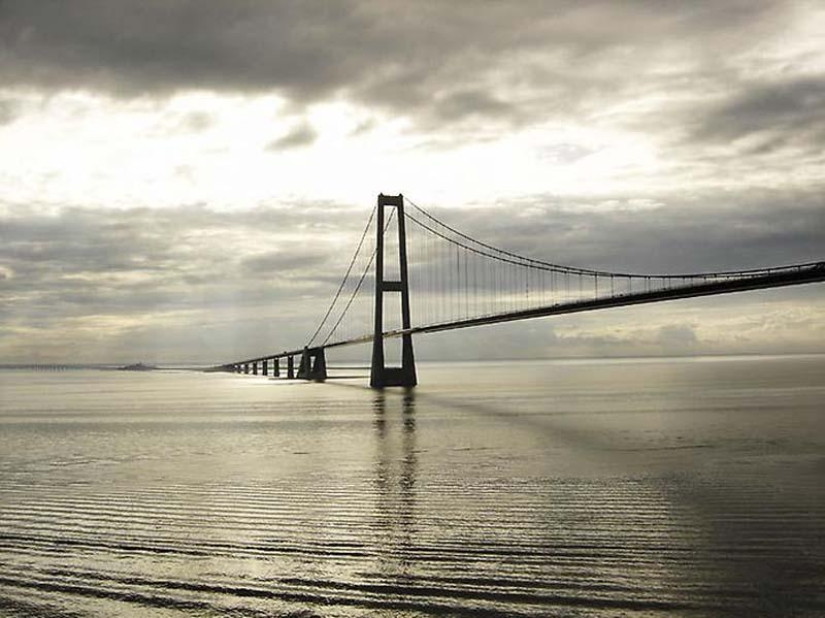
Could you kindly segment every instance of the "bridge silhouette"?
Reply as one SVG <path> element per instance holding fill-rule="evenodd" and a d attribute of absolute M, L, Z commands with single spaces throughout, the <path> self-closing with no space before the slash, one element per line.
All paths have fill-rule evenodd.
<path fill-rule="evenodd" d="M 372 343 L 370 387 L 416 386 L 417 380 L 412 335 L 438 332 L 609 308 L 825 281 L 825 262 L 821 261 L 745 270 L 671 274 L 646 274 L 577 268 L 526 257 L 482 242 L 446 224 L 401 195 L 380 194 L 344 276 L 322 320 L 303 348 L 262 355 L 217 366 L 213 370 L 256 374 L 281 376 L 281 359 L 286 359 L 286 378 L 322 381 L 327 378 L 326 349 Z M 401 338 L 400 365 L 388 366 L 385 356 L 385 340 Z"/>

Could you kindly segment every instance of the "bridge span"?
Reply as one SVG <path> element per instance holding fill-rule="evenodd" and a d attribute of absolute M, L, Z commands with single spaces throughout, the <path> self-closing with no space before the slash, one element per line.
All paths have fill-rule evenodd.
<path fill-rule="evenodd" d="M 304 347 L 226 363 L 210 370 L 242 373 L 281 376 L 281 359 L 285 359 L 285 378 L 324 381 L 327 377 L 325 349 L 372 343 L 370 385 L 374 388 L 417 385 L 412 335 L 431 333 L 609 308 L 821 282 L 825 280 L 825 260 L 757 269 L 680 274 L 647 274 L 603 271 L 566 266 L 522 256 L 480 241 L 442 222 L 401 195 L 391 196 L 380 194 L 345 275 L 317 329 Z M 401 365 L 386 366 L 383 340 L 401 337 Z M 385 319 L 385 294 L 399 313 L 389 328 Z M 365 283 L 371 273 L 373 294 L 370 298 Z M 405 212 L 405 201 L 412 206 L 413 212 Z"/>

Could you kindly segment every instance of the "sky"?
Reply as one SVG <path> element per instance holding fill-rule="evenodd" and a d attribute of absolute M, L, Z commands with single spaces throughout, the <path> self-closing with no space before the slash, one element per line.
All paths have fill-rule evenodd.
<path fill-rule="evenodd" d="M 275 2 L 195 0 L 87 1 L 0 0 L 0 362 L 220 362 L 303 346 L 323 315 L 379 193 L 402 193 L 447 222 L 495 246 L 535 258 L 581 267 L 636 272 L 694 272 L 758 267 L 821 260 L 825 255 L 825 9 L 820 1 L 421 1 Z M 500 358 L 825 352 L 825 286 L 812 285 L 596 312 L 418 337 L 418 358 Z"/>

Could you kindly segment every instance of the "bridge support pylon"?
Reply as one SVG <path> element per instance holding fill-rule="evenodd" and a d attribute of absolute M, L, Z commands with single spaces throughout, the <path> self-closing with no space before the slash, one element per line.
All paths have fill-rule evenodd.
<path fill-rule="evenodd" d="M 312 380 L 322 382 L 326 380 L 327 376 L 324 347 L 314 348 L 309 348 L 305 347 L 302 354 L 297 375 L 298 379 Z"/>
<path fill-rule="evenodd" d="M 371 388 L 382 388 L 392 386 L 414 387 L 417 383 L 412 337 L 409 332 L 402 335 L 401 367 L 387 367 L 385 363 L 383 317 L 384 293 L 401 293 L 401 307 L 402 329 L 407 330 L 411 327 L 406 242 L 403 195 L 391 196 L 379 193 L 376 224 L 377 236 L 375 266 L 375 315 L 370 381 Z M 384 280 L 384 231 L 386 223 L 385 214 L 385 207 L 395 207 L 398 233 L 399 259 L 399 280 Z"/>

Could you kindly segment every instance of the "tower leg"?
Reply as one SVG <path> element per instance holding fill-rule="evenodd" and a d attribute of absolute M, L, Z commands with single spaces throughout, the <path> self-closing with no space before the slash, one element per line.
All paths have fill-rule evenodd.
<path fill-rule="evenodd" d="M 305 347 L 301 355 L 297 376 L 298 379 L 310 379 L 311 362 L 308 348 Z"/>
<path fill-rule="evenodd" d="M 327 373 L 325 355 L 325 349 L 322 347 L 315 350 L 311 373 L 311 379 L 321 383 L 327 379 Z"/>

